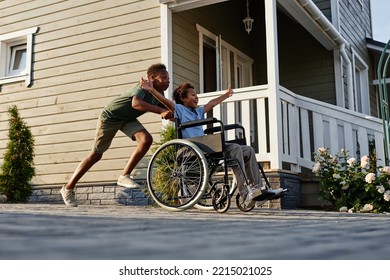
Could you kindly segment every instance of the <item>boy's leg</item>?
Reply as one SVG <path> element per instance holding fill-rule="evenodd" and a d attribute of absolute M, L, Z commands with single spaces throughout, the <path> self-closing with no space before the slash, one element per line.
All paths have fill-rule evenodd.
<path fill-rule="evenodd" d="M 82 176 L 97 162 L 101 159 L 103 154 L 108 148 L 111 144 L 112 140 L 122 124 L 121 122 L 109 123 L 111 122 L 102 122 L 99 116 L 96 128 L 95 137 L 91 153 L 79 163 L 71 178 L 65 186 L 66 189 L 73 189 Z"/>
<path fill-rule="evenodd" d="M 148 151 L 153 141 L 153 139 L 149 132 L 146 129 L 142 129 L 134 134 L 133 137 L 137 142 L 138 143 L 130 158 L 122 172 L 121 176 L 129 175 L 134 169 L 139 162 L 145 155 Z"/>
<path fill-rule="evenodd" d="M 262 182 L 259 170 L 258 162 L 257 162 L 254 149 L 250 146 L 248 146 L 242 145 L 241 147 L 245 164 L 245 169 L 247 176 L 248 180 L 254 185 L 258 185 L 261 189 L 262 185 Z"/>
<path fill-rule="evenodd" d="M 76 184 L 85 173 L 97 162 L 102 158 L 102 154 L 92 151 L 86 158 L 81 161 L 76 169 L 73 174 L 71 178 L 65 186 L 66 189 L 74 189 L 74 188 Z"/>
<path fill-rule="evenodd" d="M 242 150 L 238 144 L 230 143 L 226 143 L 226 148 L 227 158 L 232 159 L 237 159 L 237 161 L 241 166 L 243 169 L 244 167 L 244 160 Z M 241 172 L 240 168 L 241 167 L 235 166 L 236 167 L 232 167 L 233 175 L 234 179 L 237 184 L 238 190 L 241 196 L 244 197 L 247 193 L 248 192 L 243 175 Z M 242 170 L 243 174 L 246 171 Z"/>

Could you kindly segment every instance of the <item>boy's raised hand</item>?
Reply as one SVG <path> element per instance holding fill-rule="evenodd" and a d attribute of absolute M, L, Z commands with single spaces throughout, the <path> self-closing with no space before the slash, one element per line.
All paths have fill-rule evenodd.
<path fill-rule="evenodd" d="M 230 97 L 234 94 L 234 91 L 232 89 L 230 84 L 228 88 L 225 93 L 226 95 L 227 93 L 229 98 Z"/>
<path fill-rule="evenodd" d="M 149 91 L 153 89 L 153 81 L 150 81 L 146 79 L 141 78 L 141 87 L 143 90 L 147 90 Z"/>

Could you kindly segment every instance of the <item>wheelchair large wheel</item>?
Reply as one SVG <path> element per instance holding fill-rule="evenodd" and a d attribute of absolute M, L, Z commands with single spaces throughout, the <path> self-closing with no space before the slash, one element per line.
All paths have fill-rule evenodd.
<path fill-rule="evenodd" d="M 182 139 L 177 139 L 167 142 L 157 149 L 150 161 L 148 168 L 147 182 L 150 195 L 159 206 L 166 209 L 176 211 L 185 210 L 195 205 L 202 196 L 208 184 L 208 168 L 207 161 L 201 149 L 192 142 Z"/>

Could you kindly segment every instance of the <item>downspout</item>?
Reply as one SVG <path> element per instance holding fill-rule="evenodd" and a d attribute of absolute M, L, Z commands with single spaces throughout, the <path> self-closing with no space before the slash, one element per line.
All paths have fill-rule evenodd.
<path fill-rule="evenodd" d="M 348 103 L 348 107 L 350 110 L 354 110 L 355 106 L 354 102 L 353 85 L 352 69 L 352 65 L 351 61 L 348 56 L 345 49 L 345 45 L 344 43 L 340 45 L 340 53 L 343 59 L 346 63 L 346 75 L 347 83 Z"/>
<path fill-rule="evenodd" d="M 346 49 L 350 46 L 348 42 L 344 39 L 340 33 L 333 25 L 325 16 L 312 0 L 295 0 L 301 7 L 321 28 L 338 46 L 339 50 L 344 62 L 346 63 L 346 78 L 347 86 L 348 102 L 348 106 L 350 110 L 354 110 L 355 104 L 354 106 L 353 83 L 353 75 L 351 59 L 348 56 Z"/>

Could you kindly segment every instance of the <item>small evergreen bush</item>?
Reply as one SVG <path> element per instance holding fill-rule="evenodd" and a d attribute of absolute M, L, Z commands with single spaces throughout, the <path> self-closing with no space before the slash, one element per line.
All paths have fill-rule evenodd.
<path fill-rule="evenodd" d="M 35 169 L 33 165 L 34 153 L 34 139 L 30 129 L 22 119 L 19 114 L 17 107 L 14 105 L 8 108 L 9 118 L 9 127 L 8 138 L 9 140 L 4 157 L 4 161 L 1 169 L 0 184 L 0 193 L 5 194 L 9 202 L 27 202 L 32 192 L 31 180 L 35 174 Z"/>

